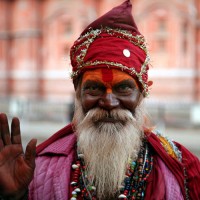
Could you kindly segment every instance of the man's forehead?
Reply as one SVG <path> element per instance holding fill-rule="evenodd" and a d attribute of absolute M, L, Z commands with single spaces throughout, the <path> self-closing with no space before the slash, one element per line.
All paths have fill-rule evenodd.
<path fill-rule="evenodd" d="M 88 80 L 101 81 L 99 82 L 109 83 L 114 82 L 112 83 L 119 82 L 125 80 L 130 79 L 134 80 L 133 77 L 132 77 L 128 74 L 127 73 L 117 69 L 102 68 L 98 68 L 100 69 L 90 70 L 86 71 L 83 76 L 82 83 L 83 83 Z"/>

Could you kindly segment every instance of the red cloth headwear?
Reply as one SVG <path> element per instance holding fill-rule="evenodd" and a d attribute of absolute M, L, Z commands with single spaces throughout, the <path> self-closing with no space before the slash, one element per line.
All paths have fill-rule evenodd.
<path fill-rule="evenodd" d="M 135 23 L 131 12 L 132 10 L 132 6 L 130 0 L 126 0 L 125 2 L 111 10 L 93 22 L 82 32 L 80 36 L 75 42 L 71 49 L 70 54 L 71 61 L 72 67 L 72 78 L 74 82 L 80 74 L 89 69 L 104 68 L 113 68 L 120 69 L 131 75 L 131 76 L 137 80 L 144 95 L 144 96 L 148 96 L 148 66 L 150 58 L 149 57 L 144 37 L 140 33 Z"/>

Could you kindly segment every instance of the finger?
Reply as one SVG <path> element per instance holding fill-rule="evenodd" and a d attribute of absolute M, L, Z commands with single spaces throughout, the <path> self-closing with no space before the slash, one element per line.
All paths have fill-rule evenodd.
<path fill-rule="evenodd" d="M 25 160 L 28 165 L 33 168 L 35 167 L 35 163 L 36 149 L 36 145 L 37 141 L 36 139 L 32 139 L 27 145 L 25 153 Z"/>
<path fill-rule="evenodd" d="M 4 146 L 1 133 L 1 117 L 2 113 L 0 113 L 0 152 L 2 150 Z"/>
<path fill-rule="evenodd" d="M 2 113 L 0 115 L 0 121 L 1 125 L 0 129 L 1 127 L 0 133 L 1 131 L 1 135 L 4 145 L 8 145 L 11 144 L 10 135 L 9 127 L 8 122 L 8 120 L 6 114 Z"/>
<path fill-rule="evenodd" d="M 11 140 L 13 144 L 21 144 L 21 136 L 20 132 L 21 134 L 20 127 L 20 123 L 18 118 L 14 117 L 12 120 L 11 127 Z"/>

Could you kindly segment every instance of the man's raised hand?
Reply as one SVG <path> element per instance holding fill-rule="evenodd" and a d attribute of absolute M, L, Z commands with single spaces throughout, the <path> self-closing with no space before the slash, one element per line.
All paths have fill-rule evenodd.
<path fill-rule="evenodd" d="M 0 116 L 0 196 L 1 196 L 7 199 L 11 198 L 14 199 L 20 199 L 25 193 L 28 188 L 28 186 L 31 181 L 32 180 L 35 166 L 35 160 L 36 144 L 37 140 L 33 139 L 28 143 L 26 149 L 24 153 L 21 141 L 20 124 L 19 119 L 15 117 L 12 119 L 11 128 L 11 133 L 10 133 L 8 121 L 6 114 L 1 113 Z"/>

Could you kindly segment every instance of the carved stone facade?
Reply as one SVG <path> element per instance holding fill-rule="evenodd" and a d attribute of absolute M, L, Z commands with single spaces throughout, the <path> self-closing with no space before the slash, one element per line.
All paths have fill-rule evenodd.
<path fill-rule="evenodd" d="M 199 7 L 200 1 L 184 0 L 172 0 L 168 1 L 158 0 L 144 0 L 140 1 L 138 0 L 135 4 L 135 10 L 136 20 L 142 32 L 145 36 L 149 44 L 149 48 L 152 59 L 152 67 L 150 71 L 150 76 L 154 82 L 152 89 L 152 93 L 154 98 L 167 102 L 169 101 L 186 102 L 200 102 L 200 48 L 199 50 L 200 42 L 200 20 L 199 16 L 200 12 Z"/>
<path fill-rule="evenodd" d="M 16 98 L 41 99 L 51 101 L 61 101 L 66 102 L 70 101 L 73 93 L 73 86 L 69 77 L 70 72 L 69 49 L 73 42 L 78 36 L 86 25 L 107 11 L 114 6 L 119 5 L 123 0 L 51 0 L 0 0 L 0 96 L 3 98 Z M 150 78 L 154 83 L 150 92 L 152 101 L 161 101 L 168 102 L 173 101 L 180 102 L 200 102 L 200 0 L 133 0 L 133 14 L 140 30 L 146 38 L 149 45 L 149 49 L 152 60 L 152 65 L 150 71 Z"/>

